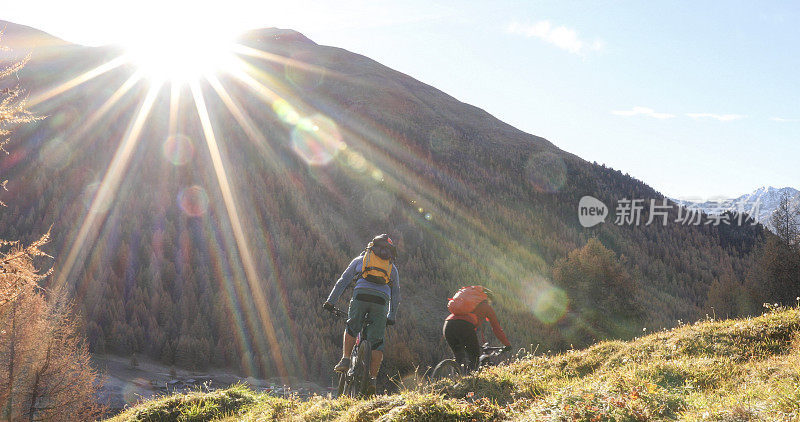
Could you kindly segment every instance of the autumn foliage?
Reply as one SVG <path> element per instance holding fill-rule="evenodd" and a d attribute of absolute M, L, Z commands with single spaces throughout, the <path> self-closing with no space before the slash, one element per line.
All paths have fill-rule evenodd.
<path fill-rule="evenodd" d="M 15 240 L 6 240 L 0 239 L 0 314 L 6 306 L 26 286 L 41 280 L 49 273 L 42 274 L 33 264 L 33 258 L 47 255 L 39 248 L 49 241 L 49 231 L 38 240 L 26 246 Z M 0 153 L 9 154 L 5 147 L 10 141 L 10 137 L 13 128 L 21 124 L 31 122 L 39 119 L 25 108 L 24 92 L 18 85 L 0 90 Z M 4 65 L 0 62 L 0 81 L 12 75 L 23 68 L 29 57 Z M 0 185 L 5 191 L 8 181 L 0 176 Z M 7 47 L 0 46 L 0 52 L 8 51 Z M 0 205 L 6 205 L 0 199 Z"/>
<path fill-rule="evenodd" d="M 0 417 L 6 420 L 51 421 L 96 420 L 103 410 L 94 402 L 99 380 L 97 372 L 92 368 L 89 351 L 72 308 L 64 293 L 46 295 L 38 283 L 53 271 L 39 271 L 34 260 L 49 256 L 41 249 L 50 239 L 50 231 L 26 246 L 15 240 L 0 240 L 0 290 Z M 9 142 L 12 129 L 17 125 L 34 121 L 38 118 L 25 109 L 23 90 L 16 86 L 0 90 L 0 151 Z M 27 58 L 0 68 L 0 80 L 13 74 L 25 65 Z"/>
<path fill-rule="evenodd" d="M 87 345 L 82 336 L 69 304 L 62 298 L 48 300 L 30 286 L 23 289 L 9 305 L 7 310 L 0 319 L 0 413 L 13 421 L 19 418 L 35 421 L 43 420 L 50 421 L 94 420 L 102 414 L 102 408 L 95 402 L 99 379 L 97 371 L 92 367 Z"/>

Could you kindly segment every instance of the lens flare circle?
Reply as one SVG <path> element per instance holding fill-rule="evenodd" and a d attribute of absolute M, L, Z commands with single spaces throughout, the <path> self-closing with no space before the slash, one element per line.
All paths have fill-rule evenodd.
<path fill-rule="evenodd" d="M 140 401 L 143 393 L 147 393 L 141 386 L 147 385 L 149 388 L 150 382 L 142 378 L 136 378 L 131 382 L 125 382 L 122 388 L 122 397 L 124 401 L 127 405 L 132 405 Z"/>
<path fill-rule="evenodd" d="M 368 211 L 372 216 L 378 220 L 384 220 L 389 217 L 396 203 L 396 199 L 394 195 L 379 187 L 376 187 L 369 190 L 366 194 L 362 196 L 363 209 Z"/>
<path fill-rule="evenodd" d="M 558 155 L 552 152 L 546 151 L 539 151 L 531 153 L 525 165 L 525 175 L 528 182 L 537 192 L 546 193 L 554 193 L 559 191 L 565 184 L 567 180 L 567 169 L 563 159 Z"/>
<path fill-rule="evenodd" d="M 317 114 L 307 118 L 301 118 L 295 126 L 291 134 L 291 138 L 293 150 L 308 164 L 314 166 L 320 166 L 328 164 L 345 146 L 338 128 L 337 124 L 330 119 L 320 114 Z"/>
<path fill-rule="evenodd" d="M 284 68 L 284 78 L 294 86 L 302 90 L 314 90 L 323 84 L 325 79 L 325 74 L 323 68 L 313 68 L 308 64 L 314 60 L 314 56 L 308 52 L 296 52 L 291 55 L 292 61 L 287 63 Z"/>
<path fill-rule="evenodd" d="M 62 137 L 57 136 L 46 142 L 39 151 L 39 161 L 46 166 L 54 170 L 60 170 L 65 168 L 71 162 L 72 154 L 74 150 Z"/>
<path fill-rule="evenodd" d="M 272 109 L 281 120 L 291 125 L 297 125 L 300 119 L 300 115 L 291 104 L 289 104 L 286 100 L 280 99 L 276 99 L 272 104 Z"/>
<path fill-rule="evenodd" d="M 185 165 L 191 161 L 194 155 L 194 147 L 190 138 L 184 135 L 178 134 L 167 138 L 162 147 L 162 153 L 164 157 L 174 165 L 179 166 Z"/>
<path fill-rule="evenodd" d="M 437 127 L 430 132 L 428 139 L 431 151 L 436 155 L 445 156 L 457 150 L 459 146 L 459 134 L 453 127 L 441 125 Z"/>
<path fill-rule="evenodd" d="M 566 314 L 568 302 L 568 295 L 561 289 L 552 285 L 544 288 L 538 291 L 533 302 L 533 311 L 535 316 L 542 322 L 546 324 L 552 324 L 560 320 Z"/>
<path fill-rule="evenodd" d="M 178 194 L 178 205 L 185 214 L 191 217 L 199 217 L 205 214 L 208 209 L 209 199 L 204 189 L 198 185 L 194 185 L 184 189 Z"/>
<path fill-rule="evenodd" d="M 110 196 L 106 195 L 105 197 L 98 201 L 94 209 L 92 208 L 101 186 L 101 182 L 97 181 L 89 184 L 84 188 L 83 196 L 83 200 L 86 210 L 98 213 L 104 213 L 110 208 L 111 202 Z"/>
<path fill-rule="evenodd" d="M 355 151 L 349 151 L 346 155 L 346 162 L 351 168 L 357 172 L 362 173 L 367 170 L 367 161 L 363 155 Z"/>
<path fill-rule="evenodd" d="M 55 132 L 64 132 L 69 128 L 78 122 L 81 121 L 80 114 L 77 108 L 67 105 L 59 105 L 58 111 L 53 115 L 48 117 L 47 122 L 50 128 Z"/>

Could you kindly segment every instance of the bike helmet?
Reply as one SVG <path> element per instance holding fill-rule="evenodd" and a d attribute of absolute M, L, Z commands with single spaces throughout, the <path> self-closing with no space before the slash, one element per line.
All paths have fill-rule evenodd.
<path fill-rule="evenodd" d="M 377 256 L 383 259 L 396 259 L 396 248 L 392 240 L 388 234 L 381 234 L 374 237 L 370 243 L 369 242 L 368 248 L 374 251 Z"/>

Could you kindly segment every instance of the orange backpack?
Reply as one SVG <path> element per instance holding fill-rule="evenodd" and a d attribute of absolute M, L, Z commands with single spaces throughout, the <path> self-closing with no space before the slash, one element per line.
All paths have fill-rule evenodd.
<path fill-rule="evenodd" d="M 362 271 L 354 276 L 354 282 L 362 278 L 369 282 L 381 285 L 389 285 L 391 282 L 391 276 L 394 259 L 396 255 L 393 242 L 385 233 L 374 238 L 363 252 L 362 265 Z M 384 252 L 389 254 L 385 259 L 373 250 L 376 246 L 377 241 L 380 247 L 382 242 Z"/>
<path fill-rule="evenodd" d="M 356 279 L 363 278 L 370 282 L 381 285 L 387 285 L 391 283 L 392 261 L 391 259 L 383 259 L 371 250 L 371 248 L 367 248 L 363 256 L 362 263 L 362 270 L 356 277 Z"/>
<path fill-rule="evenodd" d="M 467 287 L 462 287 L 453 297 L 449 299 L 447 307 L 450 312 L 454 315 L 461 316 L 472 316 L 471 320 L 474 320 L 473 324 L 477 324 L 477 318 L 471 314 L 480 302 L 488 299 L 488 295 L 484 291 L 483 286 L 469 286 Z"/>

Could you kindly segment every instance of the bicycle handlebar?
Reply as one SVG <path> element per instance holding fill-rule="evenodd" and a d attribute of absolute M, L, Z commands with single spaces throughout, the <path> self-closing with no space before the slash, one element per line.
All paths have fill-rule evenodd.
<path fill-rule="evenodd" d="M 348 316 L 348 312 L 346 312 L 334 306 L 329 306 L 331 307 L 324 307 L 327 311 L 331 313 L 335 316 L 340 318 L 347 319 L 349 315 Z"/>
<path fill-rule="evenodd" d="M 324 308 L 327 310 L 335 316 L 341 318 L 347 318 L 348 314 L 344 311 L 334 306 L 328 308 Z"/>
<path fill-rule="evenodd" d="M 505 349 L 505 347 L 491 346 L 490 347 L 488 342 L 485 343 L 481 345 L 481 349 L 482 353 L 486 353 L 503 352 Z"/>

